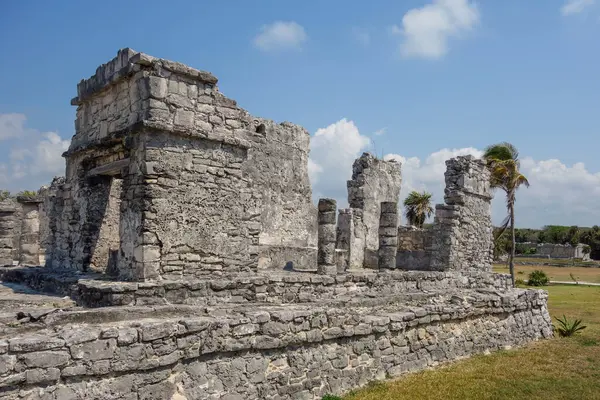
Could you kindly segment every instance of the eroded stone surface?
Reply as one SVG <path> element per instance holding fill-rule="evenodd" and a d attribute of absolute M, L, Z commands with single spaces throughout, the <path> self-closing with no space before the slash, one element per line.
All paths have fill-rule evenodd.
<path fill-rule="evenodd" d="M 286 122 L 279 124 L 252 116 L 218 91 L 215 77 L 208 73 L 125 49 L 113 60 L 99 68 L 95 75 L 79 84 L 78 95 L 72 102 L 78 106 L 75 136 L 67 153 L 67 173 L 65 179 L 55 181 L 50 189 L 49 226 L 53 242 L 48 247 L 47 262 L 49 266 L 81 270 L 107 271 L 115 263 L 119 278 L 133 280 L 180 279 L 198 275 L 282 267 L 282 257 L 289 258 L 283 264 L 298 264 L 313 260 L 305 249 L 316 246 L 316 209 L 312 204 L 307 165 L 308 161 L 309 135 L 302 127 Z M 121 241 L 118 252 L 106 237 L 113 237 L 118 229 Z M 121 187 L 120 208 L 115 195 L 117 186 Z"/>
<path fill-rule="evenodd" d="M 18 241 L 17 228 L 19 222 L 16 215 L 16 204 L 11 200 L 6 200 L 1 202 L 0 203 L 0 266 L 5 265 L 12 265 L 15 252 L 15 240 Z"/>
<path fill-rule="evenodd" d="M 347 183 L 350 208 L 337 212 L 335 200 L 320 201 L 318 212 L 312 203 L 308 172 L 309 132 L 289 122 L 279 124 L 252 116 L 218 91 L 213 74 L 126 49 L 78 85 L 76 131 L 68 151 L 66 175 L 40 191 L 38 208 L 0 206 L 0 259 L 24 244 L 36 244 L 47 252 L 46 267 L 0 267 L 0 398 L 13 399 L 319 399 L 326 393 L 339 395 L 374 380 L 406 373 L 482 352 L 519 345 L 553 335 L 545 291 L 512 289 L 510 276 L 491 273 L 491 235 L 489 173 L 481 161 L 467 156 L 447 161 L 445 205 L 438 206 L 434 228 L 427 232 L 398 228 L 397 205 L 400 187 L 400 164 L 364 154 L 354 163 L 352 179 Z M 24 248 L 24 254 L 34 256 L 36 251 Z M 36 212 L 40 229 L 33 222 Z"/>
<path fill-rule="evenodd" d="M 0 375 L 0 385 L 4 398 L 15 399 L 35 392 L 45 396 L 69 391 L 75 399 L 92 398 L 101 392 L 106 400 L 130 395 L 143 397 L 153 393 L 158 396 L 176 392 L 189 399 L 206 399 L 234 394 L 251 399 L 273 397 L 295 400 L 300 392 L 304 398 L 319 399 L 326 393 L 339 394 L 373 380 L 398 375 L 473 354 L 517 345 L 552 335 L 544 291 L 515 289 L 512 293 L 488 292 L 445 293 L 407 307 L 394 303 L 357 308 L 345 305 L 331 308 L 294 306 L 283 309 L 256 307 L 227 313 L 227 318 L 211 310 L 207 315 L 97 324 L 69 324 L 51 329 L 41 329 L 34 333 L 0 337 L 7 344 L 0 355 L 8 361 Z M 77 332 L 78 340 L 73 340 L 73 332 Z"/>
<path fill-rule="evenodd" d="M 431 263 L 431 270 L 470 270 L 474 269 L 491 271 L 493 255 L 493 237 L 491 217 L 491 210 L 490 174 L 483 160 L 477 159 L 472 156 L 461 156 L 446 161 L 447 169 L 445 176 L 446 184 L 444 205 L 437 205 L 433 231 Z"/>
<path fill-rule="evenodd" d="M 343 243 L 347 243 L 344 249 L 349 251 L 348 260 L 349 269 L 372 268 L 376 269 L 378 265 L 377 253 L 379 246 L 379 228 L 380 206 L 381 202 L 394 202 L 398 203 L 401 183 L 401 164 L 393 160 L 389 161 L 381 160 L 368 153 L 364 153 L 353 163 L 353 170 L 352 179 L 347 182 L 349 207 L 353 210 L 347 217 L 352 219 L 352 225 L 346 225 L 352 233 L 344 233 L 349 239 L 343 239 Z"/>

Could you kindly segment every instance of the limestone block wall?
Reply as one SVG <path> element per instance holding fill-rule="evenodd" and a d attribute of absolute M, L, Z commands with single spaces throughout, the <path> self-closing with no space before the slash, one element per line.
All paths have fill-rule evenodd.
<path fill-rule="evenodd" d="M 9 199 L 4 201 L 0 202 L 0 266 L 13 264 L 14 257 L 16 249 L 15 248 L 15 236 L 19 237 L 17 227 L 20 223 L 16 216 L 17 210 L 17 205 L 11 200 Z"/>
<path fill-rule="evenodd" d="M 408 270 L 429 270 L 431 261 L 432 229 L 423 229 L 410 226 L 402 226 L 398 228 L 398 251 L 396 261 L 397 268 Z"/>
<path fill-rule="evenodd" d="M 39 205 L 42 201 L 37 198 L 28 198 L 18 197 L 17 199 L 21 208 L 21 227 L 18 253 L 18 260 L 20 265 L 40 265 L 40 224 Z"/>
<path fill-rule="evenodd" d="M 66 264 L 69 260 L 69 222 L 71 217 L 71 213 L 68 205 L 69 201 L 70 193 L 64 177 L 58 177 L 53 179 L 44 197 L 43 209 L 47 215 L 47 234 L 45 242 L 45 265 L 52 268 L 58 268 L 61 266 L 65 268 L 70 266 Z"/>
<path fill-rule="evenodd" d="M 46 217 L 41 225 L 47 233 L 41 235 L 46 252 L 46 265 L 54 267 L 86 271 L 106 272 L 112 264 L 114 269 L 114 259 L 119 248 L 119 208 L 121 185 L 120 172 L 110 175 L 91 174 L 94 170 L 128 158 L 129 154 L 122 143 L 109 143 L 104 146 L 65 154 L 67 161 L 66 177 L 62 178 L 55 178 L 50 186 L 45 192 L 44 201 L 40 208 L 44 210 Z"/>
<path fill-rule="evenodd" d="M 268 256 L 278 248 L 289 256 L 291 252 L 305 252 L 307 248 L 316 248 L 317 212 L 312 200 L 312 191 L 308 175 L 308 164 L 310 135 L 303 127 L 287 122 L 279 124 L 260 118 L 253 118 L 240 108 L 242 120 L 238 125 L 251 127 L 256 133 L 249 136 L 250 144 L 247 161 L 243 163 L 244 174 L 252 181 L 252 185 L 260 190 L 262 206 L 261 213 L 261 229 L 259 240 L 261 249 L 260 268 L 283 268 L 281 262 Z M 294 267 L 306 268 L 315 267 L 314 261 L 307 265 L 296 257 L 286 260 L 294 262 Z"/>
<path fill-rule="evenodd" d="M 46 200 L 49 194 L 49 186 L 42 186 L 38 192 L 38 196 L 41 202 L 38 204 L 39 218 L 39 224 L 40 246 L 39 253 L 40 265 L 45 265 L 45 260 L 46 248 L 50 239 L 49 236 L 49 218 L 48 211 L 46 207 L 48 203 Z"/>
<path fill-rule="evenodd" d="M 61 265 L 80 270 L 107 270 L 106 259 L 111 260 L 114 245 L 103 241 L 104 233 L 120 230 L 121 247 L 117 263 L 120 276 L 125 279 L 158 279 L 163 275 L 187 275 L 181 268 L 182 260 L 171 254 L 170 240 L 155 239 L 156 229 L 167 229 L 164 235 L 182 236 L 181 225 L 185 219 L 193 226 L 216 226 L 201 209 L 195 221 L 189 201 L 201 204 L 201 198 L 174 197 L 178 203 L 171 206 L 185 211 L 186 217 L 177 222 L 155 224 L 158 215 L 150 210 L 153 195 L 156 203 L 166 203 L 165 192 L 177 192 L 176 186 L 181 180 L 181 189 L 202 181 L 209 200 L 220 195 L 214 185 L 227 181 L 227 194 L 241 188 L 240 203 L 246 215 L 236 214 L 241 219 L 242 236 L 226 222 L 220 227 L 223 231 L 213 232 L 214 243 L 208 243 L 209 251 L 197 250 L 199 238 L 208 236 L 208 230 L 193 239 L 192 232 L 187 234 L 190 244 L 187 250 L 177 238 L 178 253 L 206 265 L 201 269 L 219 271 L 229 262 L 221 257 L 211 258 L 217 246 L 226 254 L 245 235 L 253 236 L 250 252 L 252 260 L 238 263 L 234 269 L 243 267 L 282 268 L 289 263 L 313 263 L 316 268 L 316 209 L 312 203 L 307 170 L 309 135 L 306 130 L 290 123 L 276 124 L 270 121 L 253 117 L 219 92 L 213 74 L 124 48 L 114 59 L 98 68 L 96 74 L 78 84 L 78 96 L 71 101 L 77 108 L 76 131 L 66 155 L 67 167 L 64 194 L 68 199 L 58 206 L 74 224 L 54 223 L 57 246 L 74 250 L 49 250 L 50 254 L 60 255 L 59 259 L 47 261 L 51 265 Z M 113 194 L 113 179 L 122 179 L 121 216 L 116 227 L 117 196 Z M 181 165 L 168 164 L 182 155 Z M 261 254 L 260 263 L 256 259 L 255 254 Z M 81 254 L 93 254 L 85 259 Z M 239 262 L 241 256 L 233 255 Z"/>
<path fill-rule="evenodd" d="M 436 213 L 434 223 L 432 244 L 431 265 L 431 270 L 470 270 L 474 269 L 491 271 L 493 255 L 493 244 L 492 227 L 490 210 L 492 197 L 490 192 L 489 173 L 483 161 L 472 156 L 461 156 L 446 161 L 447 169 L 445 175 L 446 186 L 445 191 L 445 204 L 436 206 Z"/>
<path fill-rule="evenodd" d="M 381 202 L 398 202 L 401 183 L 401 167 L 398 162 L 381 160 L 368 153 L 364 153 L 353 163 L 353 170 L 352 179 L 347 182 L 349 206 L 352 210 L 353 234 L 347 234 L 350 239 L 348 247 L 343 249 L 349 251 L 349 269 L 372 268 L 377 268 L 378 262 L 377 252 L 379 247 L 379 238 L 378 234 L 379 226 L 380 206 Z"/>
<path fill-rule="evenodd" d="M 500 349 L 551 336 L 551 320 L 546 307 L 547 294 L 543 291 L 519 290 L 512 294 L 465 293 L 460 303 L 449 303 L 450 294 L 444 304 L 407 307 L 351 308 L 295 307 L 291 308 L 257 307 L 246 310 L 221 309 L 198 316 L 87 324 L 67 321 L 52 328 L 23 333 L 10 333 L 0 338 L 0 393 L 3 399 L 42 398 L 97 399 L 119 398 L 160 399 L 209 399 L 216 398 L 239 399 L 319 399 L 326 394 L 339 395 L 372 381 L 396 376 L 488 350 Z M 73 314 L 70 321 L 82 320 Z M 143 308 L 140 315 L 149 314 Z"/>
<path fill-rule="evenodd" d="M 227 277 L 207 277 L 199 279 L 169 280 L 150 282 L 121 282 L 98 280 L 89 275 L 74 275 L 42 268 L 20 268 L 0 271 L 0 280 L 25 284 L 37 290 L 48 291 L 61 296 L 71 296 L 79 305 L 87 307 L 128 306 L 183 304 L 196 307 L 208 305 L 265 303 L 274 304 L 306 303 L 312 302 L 368 305 L 383 299 L 402 301 L 408 303 L 418 299 L 425 299 L 440 292 L 444 293 L 449 290 L 480 289 L 503 291 L 512 288 L 511 275 L 485 272 L 474 272 L 464 275 L 458 272 L 400 271 L 389 270 L 384 273 L 366 270 L 333 276 L 313 274 L 266 271 L 262 273 Z"/>
<path fill-rule="evenodd" d="M 590 260 L 590 255 L 583 252 L 585 245 L 580 243 L 575 247 L 569 244 L 536 243 L 527 242 L 517 244 L 523 247 L 536 249 L 536 252 L 534 256 L 540 257 L 557 258 L 580 258 L 584 260 Z"/>
<path fill-rule="evenodd" d="M 157 132 L 149 132 L 139 136 L 145 143 L 145 173 L 142 224 L 142 245 L 144 253 L 144 263 L 154 263 L 155 275 L 165 279 L 180 279 L 214 273 L 250 271 L 256 270 L 258 263 L 258 236 L 261 231 L 260 208 L 260 199 L 255 196 L 248 179 L 244 178 L 241 169 L 247 155 L 247 149 L 215 141 L 176 136 Z M 151 258 L 146 258 L 148 251 Z"/>

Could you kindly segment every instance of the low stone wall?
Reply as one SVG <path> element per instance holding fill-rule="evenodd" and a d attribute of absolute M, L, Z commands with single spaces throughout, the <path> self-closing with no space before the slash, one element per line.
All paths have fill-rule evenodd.
<path fill-rule="evenodd" d="M 523 249 L 536 249 L 536 254 L 520 255 L 518 256 L 531 257 L 539 257 L 556 258 L 560 259 L 565 258 L 579 258 L 585 261 L 590 260 L 590 255 L 583 252 L 586 245 L 580 243 L 575 247 L 569 244 L 536 243 L 527 242 L 517 244 Z"/>
<path fill-rule="evenodd" d="M 351 299 L 360 296 L 371 298 L 415 293 L 423 291 L 436 291 L 483 288 L 492 289 L 505 289 L 510 287 L 510 276 L 505 274 L 475 273 L 464 275 L 452 272 L 441 273 L 435 272 L 410 271 L 360 272 L 340 275 L 333 277 L 307 273 L 275 273 L 206 280 L 140 282 L 121 282 L 96 279 L 97 275 L 79 276 L 66 274 L 62 271 L 51 272 L 32 268 L 2 268 L 0 272 L 0 280 L 24 283 L 38 290 L 48 291 L 52 290 L 56 293 L 73 297 L 81 306 L 92 307 L 158 304 L 187 304 L 200 305 L 241 304 L 254 302 L 275 304 L 304 303 L 318 301 Z"/>
<path fill-rule="evenodd" d="M 327 393 L 338 395 L 374 380 L 391 377 L 485 351 L 518 345 L 552 335 L 550 318 L 546 307 L 547 293 L 540 290 L 516 290 L 505 293 L 466 291 L 457 296 L 451 293 L 437 303 L 405 308 L 397 304 L 368 309 L 326 308 L 315 306 L 265 307 L 253 306 L 251 310 L 218 309 L 206 315 L 163 319 L 143 319 L 133 322 L 108 322 L 100 324 L 68 324 L 46 328 L 25 334 L 9 333 L 0 339 L 0 397 L 7 400 L 26 398 L 53 399 L 258 399 L 268 398 L 289 399 L 319 399 Z"/>
<path fill-rule="evenodd" d="M 425 271 L 430 270 L 431 254 L 429 251 L 421 250 L 416 250 L 414 251 L 398 251 L 396 259 L 396 267 L 400 269 L 406 270 Z"/>
<path fill-rule="evenodd" d="M 396 264 L 397 268 L 405 270 L 430 270 L 432 233 L 432 229 L 421 229 L 411 226 L 400 226 L 398 229 L 398 250 L 396 260 Z"/>
<path fill-rule="evenodd" d="M 258 269 L 287 270 L 293 269 L 296 270 L 316 270 L 317 258 L 317 247 L 296 247 L 292 246 L 262 245 L 259 248 Z"/>

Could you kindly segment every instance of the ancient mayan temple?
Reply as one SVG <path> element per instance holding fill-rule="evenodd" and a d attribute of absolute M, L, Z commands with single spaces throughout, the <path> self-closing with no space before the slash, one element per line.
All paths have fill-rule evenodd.
<path fill-rule="evenodd" d="M 516 346 L 553 335 L 545 291 L 512 288 L 509 276 L 492 273 L 492 234 L 489 175 L 483 161 L 468 156 L 447 160 L 445 203 L 437 206 L 434 227 L 426 233 L 399 226 L 400 163 L 381 160 L 367 153 L 356 160 L 348 185 L 348 208 L 339 209 L 334 199 L 322 199 L 314 206 L 308 174 L 309 133 L 300 126 L 253 117 L 218 90 L 216 76 L 170 61 L 125 49 L 77 86 L 75 134 L 65 157 L 67 171 L 33 197 L 0 202 L 0 265 L 0 280 L 16 291 L 0 314 L 0 399 L 319 399 L 326 394 L 339 395 L 372 381 L 392 377 L 479 353 Z"/>

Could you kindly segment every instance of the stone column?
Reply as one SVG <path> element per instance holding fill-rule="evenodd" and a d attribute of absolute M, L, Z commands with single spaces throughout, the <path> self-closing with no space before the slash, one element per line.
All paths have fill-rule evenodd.
<path fill-rule="evenodd" d="M 393 160 L 385 161 L 368 153 L 364 153 L 353 162 L 352 180 L 347 181 L 348 199 L 349 207 L 353 209 L 354 229 L 354 234 L 351 238 L 350 260 L 349 265 L 351 269 L 360 269 L 365 268 L 378 269 L 378 232 L 381 202 L 398 202 L 401 184 L 401 164 Z"/>
<path fill-rule="evenodd" d="M 16 211 L 15 205 L 11 200 L 8 200 L 0 202 L 0 266 L 8 265 L 12 265 L 13 261 L 14 245 L 13 247 L 15 231 L 17 222 L 15 217 Z"/>
<path fill-rule="evenodd" d="M 17 200 L 21 204 L 23 211 L 21 226 L 21 232 L 19 252 L 19 264 L 24 265 L 32 265 L 36 266 L 40 265 L 40 231 L 39 208 L 40 200 L 36 198 L 22 197 L 18 197 Z"/>
<path fill-rule="evenodd" d="M 378 265 L 379 269 L 394 269 L 396 266 L 396 260 L 398 241 L 398 217 L 397 202 L 381 202 L 381 210 L 379 222 L 379 238 L 378 261 Z"/>
<path fill-rule="evenodd" d="M 442 271 L 452 270 L 465 272 L 471 270 L 492 272 L 493 244 L 491 210 L 490 173 L 484 161 L 470 156 L 460 156 L 446 161 L 447 169 L 445 175 L 445 204 L 437 204 L 433 230 L 431 261 L 431 270 Z"/>
<path fill-rule="evenodd" d="M 337 271 L 335 250 L 336 236 L 336 210 L 337 208 L 335 199 L 320 199 L 318 205 L 318 243 L 317 266 L 317 274 L 336 275 Z"/>

